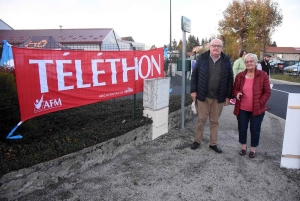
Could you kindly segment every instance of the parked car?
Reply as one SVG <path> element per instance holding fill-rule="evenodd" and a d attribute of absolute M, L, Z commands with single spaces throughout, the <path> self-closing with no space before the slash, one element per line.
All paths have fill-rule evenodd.
<path fill-rule="evenodd" d="M 270 60 L 269 62 L 270 66 L 271 70 L 270 68 L 271 73 L 274 73 L 279 72 L 277 64 L 281 62 L 280 60 Z M 276 68 L 275 66 L 276 64 Z"/>
<path fill-rule="evenodd" d="M 279 60 L 279 62 L 275 64 L 274 65 L 274 70 L 275 68 L 274 72 L 284 73 L 282 72 L 284 72 L 284 69 L 285 67 L 293 65 L 299 62 L 300 61 L 292 60 Z"/>
<path fill-rule="evenodd" d="M 294 64 L 295 65 L 288 66 L 284 68 L 284 72 L 285 74 L 294 75 L 300 75 L 300 63 L 299 61 Z"/>
<path fill-rule="evenodd" d="M 270 60 L 269 62 L 271 67 L 274 67 L 275 64 L 280 63 L 280 60 Z"/>

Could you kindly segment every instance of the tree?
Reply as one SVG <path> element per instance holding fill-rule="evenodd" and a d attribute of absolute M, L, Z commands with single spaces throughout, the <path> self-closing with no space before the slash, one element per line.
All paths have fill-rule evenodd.
<path fill-rule="evenodd" d="M 186 51 L 189 52 L 191 52 L 193 48 L 200 45 L 199 42 L 198 38 L 196 39 L 197 38 L 193 35 L 189 35 L 187 43 L 187 47 Z"/>
<path fill-rule="evenodd" d="M 182 53 L 183 49 L 182 51 L 183 46 L 183 42 L 184 41 L 180 40 L 178 45 L 179 57 L 180 58 L 182 58 Z M 188 52 L 188 44 L 186 40 L 186 52 Z"/>
<path fill-rule="evenodd" d="M 218 36 L 223 42 L 223 52 L 225 52 L 229 57 L 230 55 L 231 60 L 233 61 L 239 58 L 239 51 L 240 53 L 239 47 L 239 43 L 237 43 L 237 41 L 236 36 L 228 33 L 223 33 L 223 35 Z"/>
<path fill-rule="evenodd" d="M 150 49 L 153 50 L 151 49 L 156 49 L 156 46 L 154 45 L 152 45 Z"/>
<path fill-rule="evenodd" d="M 200 54 L 208 50 L 207 47 L 207 43 L 208 43 L 213 39 L 211 38 L 216 38 L 215 36 L 211 37 L 209 37 L 209 41 L 206 36 L 205 40 L 203 37 L 200 45 L 199 38 L 194 36 L 195 35 L 189 35 L 188 40 L 186 42 L 186 52 L 192 52 L 193 48 L 201 45 L 202 47 L 201 49 L 196 52 L 199 54 Z M 181 59 L 182 55 L 182 41 L 181 38 L 177 46 L 177 41 L 174 39 L 172 42 L 172 50 L 178 50 L 179 52 L 179 56 Z M 169 45 L 168 47 L 170 47 Z"/>
<path fill-rule="evenodd" d="M 179 55 L 179 58 L 182 58 L 182 49 L 183 43 L 181 39 L 180 39 L 179 43 L 177 48 L 178 48 L 179 53 L 178 57 Z"/>
<path fill-rule="evenodd" d="M 272 41 L 274 42 L 269 45 L 270 46 L 277 47 L 276 41 Z"/>
<path fill-rule="evenodd" d="M 245 48 L 243 43 L 247 33 L 249 32 L 250 20 L 250 1 L 252 0 L 246 0 L 242 1 L 234 0 L 227 8 L 223 13 L 224 17 L 224 19 L 220 21 L 219 22 L 219 31 L 220 31 L 222 35 L 232 36 L 236 36 L 237 40 L 239 44 L 239 50 L 238 52 Z"/>
<path fill-rule="evenodd" d="M 253 7 L 251 10 L 251 16 L 253 20 L 253 23 L 251 23 L 251 29 L 260 43 L 260 59 L 262 59 L 267 47 L 270 42 L 271 36 L 274 32 L 276 27 L 281 25 L 282 23 L 283 17 L 281 13 L 281 11 L 278 7 L 278 3 L 277 2 L 273 2 L 270 0 L 258 0 L 257 3 L 253 3 Z"/>
<path fill-rule="evenodd" d="M 234 0 L 227 8 L 223 13 L 224 19 L 219 22 L 219 30 L 222 36 L 223 36 L 227 42 L 227 37 L 231 40 L 235 38 L 238 43 L 239 47 L 235 55 L 238 55 L 241 50 L 245 48 L 248 52 L 252 52 L 257 54 L 260 53 L 261 57 L 264 53 L 267 47 L 270 42 L 271 35 L 272 35 L 276 27 L 281 25 L 282 21 L 282 16 L 281 12 L 278 7 L 278 3 L 274 2 L 271 0 Z M 231 50 L 235 49 L 232 46 Z"/>
<path fill-rule="evenodd" d="M 172 42 L 172 50 L 177 50 L 178 46 L 177 48 L 177 41 L 174 39 Z"/>
<path fill-rule="evenodd" d="M 202 37 L 201 44 L 202 46 L 205 42 L 203 38 Z"/>

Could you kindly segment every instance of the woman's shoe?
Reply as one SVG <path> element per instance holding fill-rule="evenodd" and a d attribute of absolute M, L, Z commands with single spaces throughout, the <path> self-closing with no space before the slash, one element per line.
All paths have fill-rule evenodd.
<path fill-rule="evenodd" d="M 247 154 L 246 153 L 247 147 L 246 149 L 242 149 L 240 150 L 239 155 L 243 156 Z"/>
<path fill-rule="evenodd" d="M 249 156 L 249 158 L 255 158 L 255 152 L 250 151 Z"/>

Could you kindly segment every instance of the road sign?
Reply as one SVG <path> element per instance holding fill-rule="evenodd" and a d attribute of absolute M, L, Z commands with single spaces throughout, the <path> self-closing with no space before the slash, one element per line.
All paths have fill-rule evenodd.
<path fill-rule="evenodd" d="M 191 20 L 188 18 L 184 16 L 182 16 L 181 25 L 182 32 L 183 31 L 190 33 L 191 31 Z"/>

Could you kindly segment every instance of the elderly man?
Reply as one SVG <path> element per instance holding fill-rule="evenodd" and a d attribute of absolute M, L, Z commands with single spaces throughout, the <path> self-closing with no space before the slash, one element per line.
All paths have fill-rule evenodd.
<path fill-rule="evenodd" d="M 193 100 L 197 100 L 198 114 L 198 120 L 196 130 L 195 139 L 190 149 L 197 149 L 201 142 L 203 136 L 204 126 L 209 116 L 210 123 L 210 140 L 209 147 L 218 153 L 222 153 L 222 150 L 217 145 L 218 134 L 219 126 L 218 121 L 224 105 L 227 106 L 232 95 L 233 81 L 233 73 L 230 58 L 222 52 L 223 42 L 218 39 L 213 39 L 210 44 L 210 50 L 205 52 L 198 57 L 191 78 L 191 97 Z"/>

